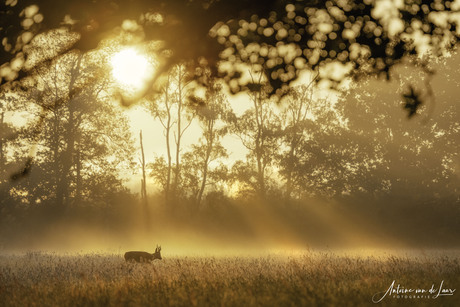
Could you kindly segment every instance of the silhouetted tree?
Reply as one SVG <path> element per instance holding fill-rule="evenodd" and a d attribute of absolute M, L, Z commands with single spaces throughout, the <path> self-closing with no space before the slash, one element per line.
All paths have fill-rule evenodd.
<path fill-rule="evenodd" d="M 191 192 L 195 201 L 197 209 L 200 205 L 206 188 L 211 185 L 215 185 L 225 179 L 221 175 L 226 173 L 226 166 L 216 161 L 228 157 L 227 151 L 222 145 L 220 141 L 223 136 L 227 133 L 227 129 L 223 124 L 230 111 L 230 107 L 226 98 L 222 91 L 222 86 L 218 84 L 214 84 L 207 88 L 205 98 L 196 108 L 196 117 L 198 118 L 200 127 L 202 131 L 202 135 L 197 144 L 192 145 L 192 149 L 183 155 L 186 180 L 185 184 Z"/>
<path fill-rule="evenodd" d="M 166 203 L 170 205 L 175 203 L 175 199 L 178 194 L 181 183 L 181 156 L 183 135 L 190 126 L 194 116 L 189 112 L 187 99 L 188 95 L 187 87 L 190 81 L 184 65 L 177 65 L 168 74 L 165 82 L 161 88 L 162 96 L 155 96 L 151 99 L 147 99 L 147 107 L 155 118 L 159 120 L 164 129 L 164 133 L 166 145 L 166 150 L 167 164 L 166 168 L 160 164 L 165 160 L 157 157 L 155 162 L 149 165 L 152 170 L 151 175 L 161 182 L 164 176 L 163 171 L 166 170 L 166 179 L 163 183 Z M 171 142 L 173 136 L 175 147 L 173 151 Z M 173 159 L 173 152 L 174 154 L 174 162 Z"/>
<path fill-rule="evenodd" d="M 184 65 L 178 65 L 172 70 L 173 80 L 176 89 L 174 93 L 174 98 L 176 109 L 175 125 L 174 138 L 176 147 L 175 150 L 175 155 L 174 176 L 172 194 L 175 197 L 180 189 L 182 172 L 181 169 L 181 156 L 183 135 L 190 126 L 193 120 L 193 114 L 187 110 L 187 99 L 188 95 L 187 91 L 187 87 L 190 81 L 189 77 Z"/>
<path fill-rule="evenodd" d="M 373 80 L 367 85 L 359 87 L 343 102 L 339 104 L 343 109 L 343 113 L 348 120 L 348 126 L 355 139 L 367 145 L 359 145 L 360 150 L 365 152 L 370 158 L 367 163 L 361 163 L 361 168 L 367 168 L 366 172 L 362 172 L 357 183 L 370 194 L 380 191 L 380 198 L 384 195 L 392 198 L 405 199 L 409 202 L 426 202 L 449 198 L 458 199 L 458 190 L 456 186 L 458 178 L 455 168 L 457 152 L 459 148 L 458 139 L 455 135 L 458 131 L 458 124 L 456 118 L 458 111 L 453 98 L 447 98 L 442 92 L 437 100 L 437 113 L 431 113 L 421 121 L 414 121 L 410 123 L 398 111 L 402 104 L 398 99 L 398 92 L 388 93 L 388 87 L 381 86 L 378 90 L 374 85 L 377 80 Z"/>
<path fill-rule="evenodd" d="M 148 202 L 146 184 L 146 166 L 144 149 L 143 144 L 143 140 L 142 131 L 141 129 L 139 134 L 140 144 L 141 156 L 140 161 L 142 170 L 141 189 L 141 197 L 146 215 L 147 217 L 148 215 L 148 209 L 147 211 L 148 206 Z"/>
<path fill-rule="evenodd" d="M 314 97 L 313 89 L 306 85 L 303 85 L 292 89 L 287 98 L 280 116 L 282 124 L 281 144 L 277 157 L 276 164 L 279 169 L 279 173 L 285 180 L 285 194 L 287 199 L 302 199 L 313 196 L 330 197 L 340 197 L 369 187 L 362 175 L 375 165 L 377 159 L 374 144 L 347 128 L 346 119 L 337 109 L 337 105 L 326 100 Z"/>
<path fill-rule="evenodd" d="M 20 151 L 17 142 L 17 137 L 20 132 L 20 128 L 11 124 L 7 118 L 9 114 L 10 116 L 16 107 L 14 95 L 9 95 L 5 93 L 0 98 L 0 203 L 3 204 L 7 203 L 9 198 L 9 190 L 11 178 L 16 177 L 24 170 L 24 159 L 22 159 L 23 151 Z"/>
<path fill-rule="evenodd" d="M 298 105 L 293 110 L 308 112 L 308 116 L 301 121 L 288 119 L 284 137 L 284 147 L 279 157 L 280 174 L 286 179 L 289 189 L 292 194 L 291 198 L 298 199 L 314 196 L 332 197 L 345 192 L 348 181 L 352 179 L 350 175 L 353 171 L 352 166 L 357 162 L 353 162 L 356 150 L 340 121 L 340 118 L 331 105 L 320 101 L 315 106 L 315 101 L 308 100 L 303 102 L 294 100 L 290 102 Z"/>
<path fill-rule="evenodd" d="M 172 160 L 171 137 L 171 133 L 173 126 L 175 123 L 173 111 L 173 105 L 172 92 L 171 88 L 172 84 L 170 74 L 168 74 L 165 82 L 161 89 L 161 96 L 156 96 L 155 99 L 146 99 L 146 107 L 156 119 L 158 119 L 163 127 L 163 132 L 165 139 L 167 161 L 159 157 L 155 157 L 155 161 L 148 166 L 152 169 L 151 175 L 163 188 L 166 204 L 169 203 L 171 184 L 172 173 L 173 167 Z"/>
<path fill-rule="evenodd" d="M 243 180 L 253 188 L 260 197 L 265 198 L 267 191 L 267 182 L 270 176 L 267 173 L 274 160 L 278 148 L 280 132 L 279 119 L 267 94 L 264 87 L 260 87 L 255 91 L 249 93 L 249 98 L 252 104 L 252 106 L 240 116 L 231 118 L 229 128 L 232 133 L 239 137 L 244 147 L 249 151 L 246 163 L 242 162 L 235 164 L 234 168 L 236 179 L 239 181 Z"/>
<path fill-rule="evenodd" d="M 0 179 L 0 184 L 3 185 L 7 180 L 7 173 L 6 169 L 7 161 L 7 156 L 6 151 L 7 153 L 8 140 L 14 136 L 14 128 L 9 124 L 5 120 L 5 112 L 2 107 L 0 112 Z"/>
<path fill-rule="evenodd" d="M 292 89 L 286 98 L 283 111 L 281 112 L 280 117 L 282 128 L 282 134 L 283 146 L 280 151 L 278 158 L 280 169 L 280 173 L 284 178 L 286 182 L 286 189 L 285 193 L 287 201 L 291 198 L 294 191 L 299 188 L 304 189 L 302 182 L 296 182 L 296 178 L 294 174 L 299 166 L 298 164 L 301 158 L 301 153 L 300 148 L 304 143 L 308 141 L 309 136 L 308 131 L 313 124 L 313 95 L 313 90 L 310 85 L 303 85 Z M 295 193 L 298 195 L 302 193 Z"/>
<path fill-rule="evenodd" d="M 98 76 L 98 69 L 94 67 L 94 63 L 100 61 L 94 55 L 74 53 L 69 53 L 54 61 L 51 65 L 34 68 L 34 72 L 23 92 L 17 92 L 25 110 L 35 116 L 35 122 L 28 123 L 22 142 L 23 146 L 37 143 L 34 161 L 36 170 L 21 184 L 27 193 L 16 193 L 31 203 L 49 202 L 61 207 L 72 202 L 89 201 L 104 203 L 108 193 L 121 190 L 120 170 L 131 168 L 132 143 L 127 121 L 119 112 L 118 107 L 113 105 L 111 96 L 106 92 L 108 80 Z M 87 79 L 98 80 L 88 85 Z M 84 85 L 84 89 L 74 90 Z"/>

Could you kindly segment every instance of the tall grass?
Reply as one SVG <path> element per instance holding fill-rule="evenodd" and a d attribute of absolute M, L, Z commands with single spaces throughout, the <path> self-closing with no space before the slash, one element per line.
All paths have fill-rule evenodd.
<path fill-rule="evenodd" d="M 308 253 L 301 255 L 282 255 L 217 257 L 170 257 L 163 255 L 165 259 L 148 264 L 126 263 L 120 255 L 96 254 L 77 254 L 61 255 L 46 253 L 29 253 L 20 255 L 0 255 L 0 306 L 373 306 L 372 297 L 375 293 L 387 290 L 393 280 L 406 287 L 429 288 L 434 283 L 437 287 L 443 279 L 445 288 L 458 288 L 460 284 L 460 266 L 458 257 L 426 257 L 420 258 L 409 256 L 370 257 L 346 256 L 329 253 Z M 379 304 L 383 306 L 394 305 L 433 306 L 460 306 L 460 294 L 455 292 L 453 296 L 434 298 L 398 298 L 387 297 Z"/>

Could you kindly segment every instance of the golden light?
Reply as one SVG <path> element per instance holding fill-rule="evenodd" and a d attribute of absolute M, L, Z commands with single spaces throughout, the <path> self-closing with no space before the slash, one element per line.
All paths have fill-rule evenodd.
<path fill-rule="evenodd" d="M 133 48 L 128 48 L 120 51 L 113 55 L 111 59 L 112 73 L 113 76 L 120 86 L 135 91 L 141 90 L 153 76 L 153 66 L 146 57 Z"/>

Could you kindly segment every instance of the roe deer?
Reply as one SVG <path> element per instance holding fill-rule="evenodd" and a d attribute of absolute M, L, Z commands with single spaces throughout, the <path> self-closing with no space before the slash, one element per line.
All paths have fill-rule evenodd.
<path fill-rule="evenodd" d="M 161 251 L 161 246 L 157 246 L 154 253 L 150 253 L 142 251 L 129 251 L 124 254 L 124 258 L 126 261 L 147 262 L 157 259 L 161 260 L 162 259 L 160 251 Z"/>

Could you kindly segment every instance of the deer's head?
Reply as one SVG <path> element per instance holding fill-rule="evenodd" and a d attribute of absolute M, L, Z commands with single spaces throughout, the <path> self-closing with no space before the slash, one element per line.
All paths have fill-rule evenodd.
<path fill-rule="evenodd" d="M 161 254 L 161 246 L 158 246 L 157 244 L 157 246 L 154 253 L 151 255 L 153 255 L 153 259 L 157 259 L 161 260 L 162 259 Z"/>

